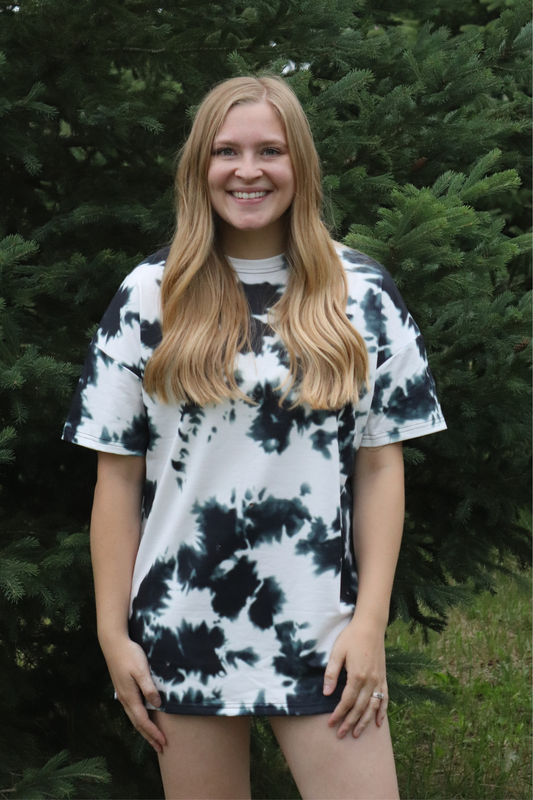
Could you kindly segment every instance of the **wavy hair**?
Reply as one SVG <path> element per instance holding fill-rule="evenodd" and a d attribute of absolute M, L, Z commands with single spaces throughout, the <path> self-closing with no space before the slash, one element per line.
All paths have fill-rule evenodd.
<path fill-rule="evenodd" d="M 295 178 L 295 195 L 288 213 L 286 256 L 290 269 L 285 293 L 269 311 L 269 322 L 284 342 L 289 358 L 289 376 L 276 390 L 286 389 L 279 401 L 280 406 L 291 391 L 292 407 L 305 403 L 316 409 L 337 409 L 359 400 L 360 387 L 367 381 L 368 359 L 364 340 L 346 317 L 347 283 L 345 272 L 321 216 L 322 195 L 320 165 L 307 119 L 294 92 L 278 77 L 243 77 L 226 80 L 210 91 L 198 108 L 190 135 L 183 148 L 176 177 L 177 225 L 161 283 L 162 340 L 147 364 L 144 380 L 146 391 L 166 403 L 187 400 L 203 406 L 230 397 L 256 403 L 239 389 L 235 374 L 235 357 L 243 347 L 250 349 L 250 309 L 240 281 L 221 249 L 216 234 L 216 224 L 210 202 L 207 178 L 213 142 L 229 110 L 236 104 L 267 102 L 275 109 L 284 126 Z"/>

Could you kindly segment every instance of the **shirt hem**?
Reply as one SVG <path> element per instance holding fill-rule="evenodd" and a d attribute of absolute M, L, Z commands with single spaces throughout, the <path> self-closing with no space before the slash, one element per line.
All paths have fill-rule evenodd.
<path fill-rule="evenodd" d="M 124 455 L 137 456 L 145 457 L 146 453 L 144 451 L 128 449 L 119 443 L 109 442 L 90 435 L 85 433 L 81 435 L 70 436 L 63 434 L 62 439 L 64 441 L 91 449 L 103 452 L 116 453 Z"/>
<path fill-rule="evenodd" d="M 306 705 L 296 708 L 279 707 L 274 704 L 254 704 L 250 706 L 241 703 L 233 709 L 226 704 L 222 709 L 213 704 L 213 706 L 195 704 L 165 703 L 155 710 L 170 714 L 197 716 L 305 716 L 319 714 L 331 714 L 338 703 L 338 697 L 332 701 L 328 697 L 325 703 Z M 147 704 L 150 709 L 155 707 Z"/>
<path fill-rule="evenodd" d="M 447 425 L 443 417 L 439 417 L 435 422 L 429 423 L 418 424 L 410 426 L 404 426 L 400 429 L 377 434 L 364 434 L 360 443 L 361 448 L 367 446 L 372 447 L 416 438 L 438 432 L 447 429 Z"/>

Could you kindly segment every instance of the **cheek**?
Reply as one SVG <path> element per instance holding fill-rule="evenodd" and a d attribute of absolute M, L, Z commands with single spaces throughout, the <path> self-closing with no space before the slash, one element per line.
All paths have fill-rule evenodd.
<path fill-rule="evenodd" d="M 216 211 L 216 206 L 220 204 L 222 196 L 224 181 L 224 177 L 221 173 L 221 171 L 215 167 L 209 169 L 207 177 L 207 186 L 211 203 Z"/>

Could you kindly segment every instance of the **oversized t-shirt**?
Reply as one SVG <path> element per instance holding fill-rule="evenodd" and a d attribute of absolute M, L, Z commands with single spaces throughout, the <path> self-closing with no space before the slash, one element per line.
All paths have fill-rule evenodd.
<path fill-rule="evenodd" d="M 357 592 L 357 578 L 352 539 L 352 476 L 356 450 L 361 446 L 376 446 L 425 435 L 445 428 L 419 329 L 408 312 L 388 272 L 364 254 L 339 246 L 337 250 L 347 274 L 349 292 L 347 315 L 366 342 L 370 363 L 369 386 L 358 403 L 335 411 L 317 410 L 304 403 L 290 411 L 288 399 L 280 409 L 278 387 L 288 375 L 288 358 L 283 343 L 267 324 L 267 311 L 284 292 L 289 268 L 283 256 L 256 261 L 231 260 L 250 303 L 253 351 L 238 353 L 236 366 L 242 391 L 255 401 L 255 406 L 234 398 L 201 407 L 186 401 L 166 405 L 149 396 L 143 389 L 144 367 L 160 340 L 160 287 L 167 250 L 145 260 L 124 280 L 93 338 L 64 432 L 64 439 L 99 451 L 146 457 L 141 537 L 132 580 L 129 627 L 130 637 L 144 648 L 165 712 L 188 714 L 314 714 L 332 711 L 339 700 L 346 674 L 331 697 L 322 695 L 324 671 L 335 639 L 352 618 Z"/>

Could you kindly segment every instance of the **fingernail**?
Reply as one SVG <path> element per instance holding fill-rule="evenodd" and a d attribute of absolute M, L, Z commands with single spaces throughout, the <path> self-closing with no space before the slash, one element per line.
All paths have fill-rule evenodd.
<path fill-rule="evenodd" d="M 323 689 L 323 694 L 327 695 L 330 694 L 333 690 L 333 686 L 330 684 L 326 684 L 325 682 Z"/>

